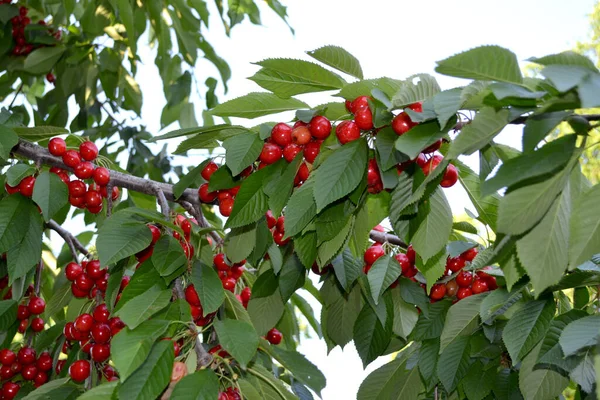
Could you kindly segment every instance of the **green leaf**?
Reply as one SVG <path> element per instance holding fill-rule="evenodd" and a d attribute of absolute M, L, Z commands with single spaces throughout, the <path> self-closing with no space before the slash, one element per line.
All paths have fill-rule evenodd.
<path fill-rule="evenodd" d="M 407 339 L 414 328 L 418 320 L 418 312 L 415 306 L 406 302 L 402 299 L 401 294 L 399 289 L 394 288 L 390 290 L 393 306 L 393 328 L 392 326 L 393 333 L 405 339 Z"/>
<path fill-rule="evenodd" d="M 315 175 L 315 181 L 313 193 L 317 207 L 317 211 L 320 211 L 328 205 L 352 192 L 358 186 L 364 175 L 367 163 L 367 148 L 365 139 L 359 139 L 346 144 L 331 153 L 319 167 L 313 172 Z"/>
<path fill-rule="evenodd" d="M 19 139 L 17 135 L 15 134 L 14 130 L 4 125 L 0 125 L 0 160 L 7 160 L 10 156 L 11 150 L 14 146 L 18 144 Z"/>
<path fill-rule="evenodd" d="M 210 111 L 212 115 L 223 117 L 234 117 L 249 118 L 249 119 L 290 110 L 309 108 L 307 104 L 294 98 L 284 99 L 270 93 L 261 93 L 255 92 L 226 102 L 218 105 Z"/>
<path fill-rule="evenodd" d="M 279 286 L 283 301 L 287 302 L 290 298 L 299 288 L 303 287 L 306 276 L 306 268 L 301 263 L 297 256 L 293 253 L 285 259 L 279 274 Z"/>
<path fill-rule="evenodd" d="M 114 393 L 119 383 L 117 380 L 112 382 L 106 382 L 87 391 L 77 398 L 79 400 L 102 400 L 109 399 L 113 398 Z"/>
<path fill-rule="evenodd" d="M 6 183 L 11 186 L 15 187 L 20 183 L 22 179 L 35 173 L 35 168 L 31 165 L 19 163 L 12 166 L 6 171 Z M 0 126 L 0 130 L 2 129 Z"/>
<path fill-rule="evenodd" d="M 558 112 L 553 112 L 538 114 L 534 114 L 528 117 L 523 130 L 522 147 L 524 152 L 531 152 L 538 144 L 544 138 L 562 121 L 571 113 L 564 111 L 556 111 Z"/>
<path fill-rule="evenodd" d="M 335 299 L 332 303 L 326 305 L 326 309 L 325 320 L 322 325 L 326 328 L 327 334 L 335 344 L 339 345 L 343 348 L 348 343 L 352 340 L 354 327 L 359 314 L 362 308 L 362 300 L 360 287 L 357 284 L 346 297 L 342 296 L 339 292 Z"/>
<path fill-rule="evenodd" d="M 479 315 L 481 303 L 485 299 L 487 294 L 481 294 L 468 297 L 451 306 L 446 316 L 447 322 L 443 329 L 440 340 L 440 352 L 443 352 L 448 345 L 454 340 L 459 337 L 472 335 L 479 327 Z"/>
<path fill-rule="evenodd" d="M 276 360 L 295 377 L 294 378 L 306 385 L 313 390 L 320 396 L 321 391 L 326 387 L 326 379 L 322 372 L 313 364 L 309 361 L 301 354 L 295 351 L 288 351 L 276 346 L 269 346 L 266 342 L 260 345 L 268 354 Z"/>
<path fill-rule="evenodd" d="M 549 79 L 558 91 L 562 92 L 566 92 L 580 84 L 583 80 L 591 74 L 591 71 L 587 68 L 575 65 L 549 65 L 540 71 L 541 75 Z"/>
<path fill-rule="evenodd" d="M 481 46 L 455 55 L 438 62 L 435 71 L 441 74 L 462 78 L 473 79 L 487 81 L 497 81 L 517 83 L 522 83 L 522 77 L 516 56 L 510 51 L 498 46 Z"/>
<path fill-rule="evenodd" d="M 529 179 L 553 173 L 566 165 L 573 154 L 575 147 L 577 135 L 567 135 L 552 141 L 537 151 L 527 153 L 504 162 L 493 177 L 483 182 L 481 186 L 482 194 L 484 196 L 491 194 L 504 187 L 509 187 Z"/>
<path fill-rule="evenodd" d="M 346 248 L 332 262 L 332 264 L 336 277 L 343 288 L 348 292 L 359 275 L 362 267 L 362 261 L 354 257 L 350 249 Z"/>
<path fill-rule="evenodd" d="M 496 376 L 496 371 L 493 367 L 486 370 L 485 371 L 483 362 L 478 361 L 471 365 L 467 374 L 462 382 L 463 388 L 469 400 L 482 400 L 491 392 Z"/>
<path fill-rule="evenodd" d="M 133 9 L 129 0 L 117 0 L 117 7 L 119 15 L 122 21 L 127 33 L 127 42 L 134 56 L 136 55 L 138 34 L 136 34 L 134 15 Z"/>
<path fill-rule="evenodd" d="M 229 138 L 222 143 L 226 151 L 226 164 L 231 171 L 233 176 L 237 176 L 239 174 L 247 167 L 257 160 L 261 152 L 263 146 L 263 142 L 257 134 L 253 133 L 246 134 L 242 134 Z"/>
<path fill-rule="evenodd" d="M 445 136 L 450 129 L 453 128 L 456 122 L 456 118 L 452 118 L 441 130 L 436 120 L 420 124 L 412 128 L 407 132 L 396 139 L 395 144 L 396 149 L 407 156 L 411 160 L 416 158 L 421 152 L 423 150 Z"/>
<path fill-rule="evenodd" d="M 572 217 L 570 221 L 569 250 L 569 262 L 572 267 L 577 266 L 590 259 L 600 248 L 600 222 L 597 216 L 597 206 L 600 200 L 600 185 L 597 184 L 579 196 L 573 207 Z"/>
<path fill-rule="evenodd" d="M 298 398 L 290 393 L 280 379 L 274 377 L 272 373 L 262 366 L 258 364 L 255 364 L 246 371 L 260 379 L 255 381 L 260 384 L 260 388 L 263 393 L 261 399 L 278 400 L 297 400 Z"/>
<path fill-rule="evenodd" d="M 232 228 L 228 235 L 226 236 L 224 245 L 225 253 L 230 261 L 234 262 L 240 262 L 251 254 L 256 242 L 256 223 L 238 228 Z"/>
<path fill-rule="evenodd" d="M 197 292 L 205 315 L 217 311 L 225 299 L 225 293 L 218 275 L 212 266 L 207 266 L 199 261 L 195 261 L 192 270 L 191 280 Z"/>
<path fill-rule="evenodd" d="M 568 183 L 561 195 L 557 198 L 546 214 L 538 224 L 517 242 L 517 250 L 519 261 L 530 278 L 537 295 L 550 286 L 559 282 L 568 266 L 569 236 L 569 222 L 571 210 L 571 197 Z"/>
<path fill-rule="evenodd" d="M 127 326 L 134 329 L 150 317 L 169 305 L 171 297 L 171 290 L 161 290 L 159 286 L 155 285 L 142 294 L 126 302 L 119 310 L 115 312 L 115 315 L 120 317 Z"/>
<path fill-rule="evenodd" d="M 229 319 L 215 321 L 213 325 L 217 334 L 221 346 L 237 360 L 243 368 L 251 361 L 255 354 L 259 343 L 259 338 L 253 326 L 247 322 Z"/>
<path fill-rule="evenodd" d="M 513 361 L 522 360 L 544 336 L 554 315 L 555 309 L 555 305 L 552 299 L 529 302 L 526 307 L 521 308 L 513 315 L 504 329 L 502 338 Z"/>
<path fill-rule="evenodd" d="M 429 200 L 430 211 L 421 223 L 412 238 L 412 244 L 417 254 L 422 258 L 424 263 L 439 252 L 447 243 L 452 230 L 452 212 L 444 194 L 441 189 L 437 189 Z"/>
<path fill-rule="evenodd" d="M 153 347 L 146 361 L 131 375 L 126 379 L 121 376 L 122 385 L 118 387 L 118 398 L 137 400 L 157 398 L 167 386 L 170 381 L 174 360 L 174 349 L 171 341 L 159 341 Z"/>
<path fill-rule="evenodd" d="M 341 251 L 347 242 L 349 234 L 352 229 L 353 224 L 353 220 L 352 218 L 347 221 L 344 227 L 340 229 L 339 233 L 334 237 L 330 240 L 323 243 L 319 246 L 317 254 L 317 261 L 319 266 L 323 268 Z"/>
<path fill-rule="evenodd" d="M 401 269 L 396 259 L 389 254 L 387 254 L 377 260 L 372 266 L 367 275 L 372 297 L 375 304 L 378 304 L 380 297 L 383 293 L 401 274 Z"/>
<path fill-rule="evenodd" d="M 428 74 L 417 74 L 409 77 L 404 81 L 402 83 L 397 93 L 395 93 L 392 99 L 393 106 L 396 108 L 401 108 L 410 104 L 423 101 L 432 97 L 437 94 L 441 90 L 435 78 Z M 419 80 L 415 83 L 413 82 L 417 79 Z"/>
<path fill-rule="evenodd" d="M 423 385 L 420 378 L 418 368 L 413 366 L 412 369 L 408 369 L 407 360 L 403 358 L 398 358 L 370 373 L 364 381 L 360 385 L 357 396 L 357 400 L 403 400 L 416 399 L 423 390 Z"/>
<path fill-rule="evenodd" d="M 236 228 L 256 222 L 263 217 L 268 209 L 268 199 L 263 190 L 263 182 L 265 182 L 268 176 L 269 171 L 265 168 L 254 173 L 247 178 L 243 180 L 239 191 L 235 198 L 234 205 L 230 216 L 226 223 L 226 228 Z"/>
<path fill-rule="evenodd" d="M 217 375 L 210 369 L 203 369 L 205 370 L 200 370 L 183 377 L 176 385 L 170 398 L 172 400 L 214 400 L 219 395 L 219 381 Z"/>
<path fill-rule="evenodd" d="M 234 180 L 234 178 L 231 172 L 227 167 L 223 166 L 213 173 L 210 178 L 208 187 L 209 193 L 217 190 L 228 189 L 234 188 L 234 187 L 239 185 L 239 181 Z"/>
<path fill-rule="evenodd" d="M 569 379 L 565 377 L 561 374 L 551 369 L 540 368 L 536 367 L 538 356 L 542 345 L 541 341 L 522 361 L 519 373 L 519 387 L 525 400 L 542 400 L 559 396 L 569 383 Z"/>
<path fill-rule="evenodd" d="M 502 233 L 516 235 L 522 234 L 537 224 L 544 216 L 562 190 L 569 176 L 570 168 L 568 166 L 559 173 L 547 180 L 517 189 L 504 196 L 500 202 L 498 210 L 498 215 L 497 230 Z"/>
<path fill-rule="evenodd" d="M 68 204 L 68 189 L 66 184 L 56 174 L 44 171 L 36 179 L 32 198 L 41 209 L 45 220 L 48 221 L 60 210 L 66 205 Z"/>
<path fill-rule="evenodd" d="M 459 382 L 464 378 L 468 371 L 470 360 L 470 348 L 469 344 L 470 336 L 460 336 L 448 344 L 444 351 L 441 354 L 437 366 L 437 374 L 445 389 L 450 392 L 454 390 Z"/>
<path fill-rule="evenodd" d="M 178 271 L 179 269 L 187 264 L 187 259 L 183 250 L 179 242 L 173 237 L 169 235 L 162 235 L 154 246 L 154 250 L 152 256 L 151 256 L 154 266 L 161 276 L 166 277 L 171 275 Z"/>
<path fill-rule="evenodd" d="M 253 287 L 252 297 L 248 305 L 247 311 L 257 332 L 260 336 L 264 336 L 269 330 L 276 326 L 284 311 L 284 304 L 278 287 L 276 278 L 272 271 L 269 271 L 264 273 L 258 278 Z"/>
<path fill-rule="evenodd" d="M 424 314 L 420 315 L 416 326 L 412 333 L 412 339 L 420 341 L 430 339 L 440 338 L 445 322 L 446 315 L 451 303 L 447 301 L 440 301 L 429 306 L 427 315 Z M 417 283 L 416 285 L 426 297 L 425 292 Z"/>
<path fill-rule="evenodd" d="M 180 197 L 185 191 L 188 188 L 197 181 L 199 176 L 200 176 L 201 172 L 205 165 L 205 163 L 202 163 L 197 166 L 191 169 L 188 173 L 181 177 L 178 182 L 173 185 L 173 192 L 176 199 Z"/>
<path fill-rule="evenodd" d="M 590 315 L 574 321 L 570 323 L 565 327 L 560 336 L 559 342 L 565 357 L 573 355 L 577 353 L 586 347 L 595 346 L 600 335 L 600 315 Z"/>
<path fill-rule="evenodd" d="M 264 191 L 269 198 L 269 208 L 276 216 L 280 214 L 287 203 L 294 187 L 294 179 L 303 160 L 302 153 L 299 153 L 285 168 L 279 178 L 270 179 L 264 186 Z"/>
<path fill-rule="evenodd" d="M 500 198 L 496 194 L 485 197 L 481 195 L 480 182 L 478 175 L 467 166 L 456 159 L 454 163 L 459 171 L 459 181 L 465 190 L 479 215 L 479 219 L 493 229 L 495 230 Z"/>
<path fill-rule="evenodd" d="M 51 46 L 49 47 L 42 47 L 35 50 L 27 56 L 24 62 L 24 68 L 27 73 L 34 75 L 40 75 L 49 72 L 60 58 L 66 49 L 64 46 Z"/>
<path fill-rule="evenodd" d="M 485 107 L 479 111 L 473 121 L 463 127 L 460 133 L 453 141 L 448 151 L 448 157 L 455 158 L 462 154 L 468 155 L 482 148 L 486 145 L 506 126 L 509 121 L 509 110 L 503 109 L 497 112 L 492 107 Z"/>
<path fill-rule="evenodd" d="M 146 359 L 155 341 L 165 332 L 168 327 L 168 322 L 159 320 L 149 320 L 144 322 L 134 329 L 126 328 L 122 330 L 111 339 L 111 358 L 122 380 L 126 380 Z"/>
<path fill-rule="evenodd" d="M 395 142 L 398 138 L 398 136 L 391 127 L 386 127 L 378 131 L 377 138 L 375 144 L 379 158 L 379 164 L 382 170 L 386 171 L 395 166 L 399 163 L 404 161 L 408 161 L 408 157 L 406 157 L 395 148 Z"/>
<path fill-rule="evenodd" d="M 580 54 L 573 51 L 565 51 L 563 52 L 549 55 L 537 58 L 535 57 L 530 58 L 526 61 L 528 61 L 545 66 L 559 64 L 557 65 L 575 65 L 585 67 L 592 71 L 597 72 L 597 68 L 591 60 L 585 56 Z"/>
<path fill-rule="evenodd" d="M 42 253 L 42 241 L 43 231 L 42 222 L 38 210 L 31 202 L 27 202 L 27 207 L 20 211 L 28 215 L 28 223 L 24 226 L 26 233 L 21 242 L 9 250 L 6 255 L 9 280 L 9 285 L 12 285 L 17 279 L 26 277 L 29 272 L 39 263 Z M 20 298 L 16 294 L 13 288 L 13 294 L 16 298 Z"/>
<path fill-rule="evenodd" d="M 383 326 L 377 314 L 369 304 L 365 304 L 358 316 L 354 325 L 354 342 L 358 353 L 363 363 L 364 368 L 378 357 L 383 354 L 389 343 L 391 338 L 391 319 L 387 317 L 386 325 Z"/>
<path fill-rule="evenodd" d="M 441 127 L 445 126 L 448 122 L 460 109 L 464 103 L 462 96 L 462 88 L 457 88 L 448 90 L 437 93 L 433 98 L 433 102 L 434 110 L 437 115 L 437 119 L 440 126 Z"/>
<path fill-rule="evenodd" d="M 68 378 L 59 379 L 53 380 L 32 391 L 21 399 L 26 400 L 31 400 L 62 399 L 69 399 L 74 398 L 80 393 L 81 389 L 74 383 L 68 381 Z"/>
<path fill-rule="evenodd" d="M 96 246 L 100 262 L 102 266 L 107 266 L 141 251 L 145 249 L 151 244 L 152 236 L 150 231 L 144 222 L 132 218 L 132 215 L 122 211 L 120 211 L 107 218 L 98 231 L 98 237 L 96 241 Z"/>
<path fill-rule="evenodd" d="M 306 52 L 308 55 L 325 64 L 338 70 L 346 73 L 359 79 L 363 79 L 363 71 L 357 58 L 344 49 L 338 46 L 329 45 L 318 48 L 318 49 Z"/>
<path fill-rule="evenodd" d="M 7 331 L 9 327 L 13 324 L 16 319 L 18 303 L 14 300 L 9 299 L 9 300 L 0 301 L 0 331 Z"/>
<path fill-rule="evenodd" d="M 309 178 L 302 186 L 294 191 L 288 202 L 285 213 L 284 228 L 286 236 L 291 237 L 296 235 L 301 232 L 316 215 L 317 209 L 313 194 L 315 185 L 315 179 L 311 179 Z"/>
<path fill-rule="evenodd" d="M 363 80 L 345 85 L 337 96 L 341 97 L 348 100 L 352 100 L 361 95 L 370 95 L 374 89 L 379 89 L 390 98 L 397 93 L 404 81 L 384 77 L 380 78 Z"/>

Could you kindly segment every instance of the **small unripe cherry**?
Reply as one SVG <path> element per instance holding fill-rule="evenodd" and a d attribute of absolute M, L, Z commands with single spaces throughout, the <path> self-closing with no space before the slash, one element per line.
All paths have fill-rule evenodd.
<path fill-rule="evenodd" d="M 446 296 L 448 297 L 452 297 L 456 295 L 456 294 L 459 289 L 459 287 L 456 281 L 454 280 L 450 280 L 450 281 L 446 283 Z"/>

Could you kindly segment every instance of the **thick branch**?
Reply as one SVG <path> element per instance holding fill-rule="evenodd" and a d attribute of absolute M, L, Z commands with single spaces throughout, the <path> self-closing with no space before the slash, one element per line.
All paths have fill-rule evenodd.
<path fill-rule="evenodd" d="M 90 254 L 84 246 L 69 232 L 53 220 L 51 220 L 45 225 L 49 228 L 57 232 L 69 246 L 74 259 L 77 260 L 77 254 L 75 250 L 77 250 L 88 258 L 90 257 Z"/>
<path fill-rule="evenodd" d="M 387 242 L 392 244 L 397 245 L 405 249 L 409 246 L 398 237 L 393 235 L 387 234 L 387 233 L 374 230 L 370 231 L 370 238 L 375 241 L 379 243 L 383 243 Z"/>

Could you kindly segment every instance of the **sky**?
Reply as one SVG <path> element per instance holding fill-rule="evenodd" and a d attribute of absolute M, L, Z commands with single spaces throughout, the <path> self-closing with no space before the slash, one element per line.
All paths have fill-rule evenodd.
<path fill-rule="evenodd" d="M 252 25 L 247 20 L 233 29 L 231 37 L 227 38 L 216 14 L 216 9 L 211 9 L 210 31 L 204 33 L 220 55 L 229 62 L 232 72 L 228 94 L 224 94 L 220 85 L 219 99 L 223 101 L 261 89 L 254 83 L 246 79 L 259 69 L 250 63 L 267 58 L 284 57 L 310 59 L 303 53 L 328 44 L 342 46 L 360 60 L 366 78 L 389 77 L 400 79 L 416 73 L 434 73 L 435 62 L 467 49 L 486 44 L 495 44 L 511 49 L 521 62 L 532 56 L 540 56 L 570 49 L 579 41 L 586 40 L 589 26 L 588 15 L 592 11 L 594 0 L 565 1 L 561 0 L 457 0 L 384 1 L 330 0 L 292 0 L 284 3 L 288 6 L 289 22 L 295 30 L 295 34 L 272 12 L 261 4 L 263 26 Z M 321 395 L 327 400 L 356 398 L 358 387 L 369 372 L 389 361 L 389 357 L 382 357 L 364 370 L 352 343 L 347 345 L 343 351 L 338 347 L 327 356 L 325 344 L 317 339 L 304 339 L 298 350 L 319 367 L 327 378 L 327 386 Z M 165 103 L 162 87 L 158 85 L 158 72 L 151 61 L 140 68 L 137 78 L 145 98 L 141 119 L 150 132 L 160 132 L 160 114 Z M 446 191 L 454 212 L 460 214 L 469 204 L 464 192 L 457 187 Z M 218 76 L 215 68 L 208 61 L 200 60 L 194 72 L 202 83 L 209 76 Z M 516 128 L 502 132 L 497 141 L 519 148 L 520 136 Z M 195 151 L 190 159 L 176 158 L 174 162 L 183 165 L 196 165 L 202 161 L 202 154 Z M 313 106 L 330 101 L 329 93 L 303 97 Z M 442 88 L 446 89 L 463 84 L 463 81 L 437 76 Z M 141 60 L 150 60 L 153 51 L 140 43 Z M 285 121 L 292 119 L 290 114 L 267 119 Z M 252 126 L 256 121 L 236 120 L 233 122 Z M 196 99 L 198 116 L 203 108 L 201 100 Z M 472 157 L 467 162 L 475 168 L 478 161 Z M 163 133 L 178 128 L 172 124 Z"/>

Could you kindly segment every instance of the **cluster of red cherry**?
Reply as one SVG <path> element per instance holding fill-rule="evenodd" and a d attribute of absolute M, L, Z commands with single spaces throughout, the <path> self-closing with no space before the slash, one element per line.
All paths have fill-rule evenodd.
<path fill-rule="evenodd" d="M 28 8 L 23 6 L 19 7 L 19 14 L 11 19 L 12 27 L 12 34 L 15 44 L 14 48 L 12 50 L 12 55 L 17 56 L 24 56 L 30 54 L 34 49 L 48 46 L 45 44 L 40 44 L 28 43 L 25 34 L 26 27 L 31 24 L 31 20 L 28 16 Z M 56 40 L 60 40 L 61 36 L 61 31 L 54 31 L 48 27 L 48 33 L 52 35 Z M 54 75 L 50 73 L 47 76 L 47 80 L 52 83 L 54 82 Z M 47 24 L 44 20 L 40 20 L 37 24 L 44 26 Z M 0 4 L 10 4 L 10 0 L 3 0 Z"/>
<path fill-rule="evenodd" d="M 213 262 L 216 269 L 221 280 L 224 289 L 234 293 L 236 285 L 238 281 L 241 277 L 245 269 L 244 266 L 247 260 L 243 260 L 237 263 L 233 263 L 228 260 L 224 253 L 217 253 L 213 258 Z"/>
<path fill-rule="evenodd" d="M 229 387 L 223 392 L 219 392 L 218 400 L 241 400 L 242 398 L 238 388 L 236 387 Z"/>
<path fill-rule="evenodd" d="M 285 235 L 284 226 L 285 220 L 284 216 L 280 216 L 280 217 L 276 219 L 273 214 L 269 209 L 266 214 L 266 220 L 268 227 L 271 231 L 273 238 L 274 242 L 279 246 L 283 246 L 287 244 L 290 240 L 290 238 L 284 239 Z"/>
<path fill-rule="evenodd" d="M 206 326 L 211 322 L 215 315 L 215 313 L 212 313 L 205 315 L 200 301 L 199 296 L 193 284 L 191 284 L 186 287 L 185 292 L 185 298 L 189 305 L 190 305 L 192 318 L 197 326 Z"/>
<path fill-rule="evenodd" d="M 172 231 L 172 236 L 179 241 L 186 257 L 189 261 L 193 257 L 195 249 L 190 242 L 192 226 L 190 220 L 180 214 L 178 214 L 175 219 L 175 224 L 179 226 L 184 233 L 183 238 L 180 233 L 176 231 Z M 152 256 L 155 245 L 160 238 L 162 233 L 156 225 L 148 224 L 148 228 L 151 230 L 152 238 L 150 245 L 145 249 L 135 255 L 138 262 L 138 267 L 145 261 Z M 191 221 L 195 223 L 194 219 Z"/>
<path fill-rule="evenodd" d="M 78 298 L 95 298 L 97 294 L 101 294 L 103 296 L 107 288 L 109 275 L 106 269 L 101 269 L 99 260 L 92 260 L 90 261 L 83 261 L 79 264 L 75 262 L 70 262 L 65 268 L 65 275 L 68 280 L 71 281 L 71 290 L 74 296 Z"/>
<path fill-rule="evenodd" d="M 67 354 L 72 342 L 78 342 L 80 346 L 81 351 L 90 355 L 91 360 L 100 364 L 104 363 L 109 359 L 111 347 L 110 342 L 113 337 L 126 326 L 121 319 L 117 317 L 111 317 L 106 304 L 99 304 L 93 309 L 92 314 L 86 313 L 81 314 L 72 322 L 68 322 L 64 328 L 63 333 L 66 339 L 63 349 L 63 353 Z M 90 371 L 90 364 L 88 360 L 76 360 L 69 368 L 69 374 L 74 381 L 81 382 L 88 378 Z M 118 379 L 114 370 L 106 363 L 102 369 L 105 376 L 109 381 Z"/>
<path fill-rule="evenodd" d="M 411 244 L 408 248 L 406 253 L 399 253 L 394 256 L 398 262 L 402 270 L 401 275 L 413 279 L 418 271 L 415 265 L 416 254 Z M 367 274 L 370 270 L 375 262 L 381 257 L 385 255 L 385 251 L 381 243 L 373 243 L 365 252 L 363 257 L 365 264 L 362 271 Z"/>
<path fill-rule="evenodd" d="M 237 186 L 230 189 L 226 189 L 209 192 L 208 183 L 203 183 L 198 190 L 200 201 L 204 203 L 211 204 L 217 201 L 219 206 L 219 211 L 223 216 L 227 217 L 231 214 L 233 207 L 235 198 L 241 186 Z M 211 177 L 219 168 L 217 164 L 211 161 L 201 170 L 201 176 L 207 181 L 209 181 Z M 249 176 L 253 172 L 253 167 L 249 166 L 240 173 L 240 177 L 244 178 Z"/>
<path fill-rule="evenodd" d="M 45 324 L 43 319 L 38 316 L 44 312 L 46 305 L 45 301 L 40 297 L 34 295 L 30 295 L 27 305 L 23 304 L 19 305 L 17 309 L 17 319 L 21 321 L 17 330 L 21 333 L 25 333 L 29 325 L 33 332 L 41 332 L 44 328 Z M 33 319 L 29 320 L 32 315 Z"/>
<path fill-rule="evenodd" d="M 22 385 L 20 378 L 26 381 L 33 381 L 34 387 L 39 387 L 48 381 L 48 373 L 52 370 L 53 360 L 51 356 L 48 352 L 42 352 L 37 358 L 35 349 L 25 346 L 19 349 L 16 353 L 10 349 L 6 348 L 0 350 L 0 378 L 4 381 L 1 392 L 3 399 L 10 400 L 16 397 Z"/>

